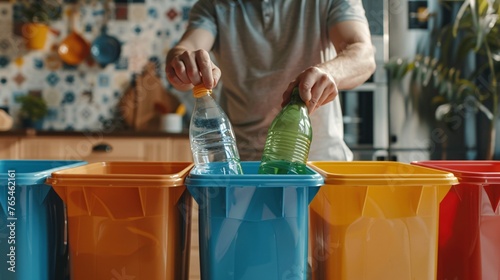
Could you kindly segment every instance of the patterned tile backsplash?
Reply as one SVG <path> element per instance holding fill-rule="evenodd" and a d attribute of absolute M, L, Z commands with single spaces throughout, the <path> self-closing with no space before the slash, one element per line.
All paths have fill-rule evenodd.
<path fill-rule="evenodd" d="M 165 87 L 169 88 L 163 73 L 165 53 L 177 42 L 185 28 L 189 11 L 195 0 L 115 0 L 111 6 L 110 19 L 107 25 L 107 32 L 119 40 L 122 48 L 121 55 L 117 61 L 102 67 L 96 63 L 91 56 L 79 65 L 71 66 L 63 63 L 57 53 L 58 44 L 66 37 L 70 25 L 66 15 L 59 20 L 52 22 L 48 40 L 42 50 L 26 50 L 23 39 L 14 32 L 17 20 L 15 14 L 15 5 L 11 2 L 0 1 L 0 107 L 8 108 L 9 114 L 16 118 L 16 126 L 21 126 L 17 117 L 19 106 L 15 100 L 16 96 L 29 94 L 34 92 L 39 94 L 47 101 L 49 112 L 43 123 L 43 130 L 98 130 L 116 115 L 117 105 L 126 88 L 129 87 L 134 75 L 141 72 L 148 61 L 159 63 L 158 67 Z M 78 12 L 74 22 L 75 29 L 90 43 L 100 34 L 106 13 L 101 2 L 82 2 L 77 5 L 72 1 L 64 1 L 63 11 L 75 6 Z"/>

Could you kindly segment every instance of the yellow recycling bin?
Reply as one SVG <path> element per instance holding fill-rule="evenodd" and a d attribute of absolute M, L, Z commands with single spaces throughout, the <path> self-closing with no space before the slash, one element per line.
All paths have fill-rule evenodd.
<path fill-rule="evenodd" d="M 456 177 L 451 173 L 395 162 L 356 161 L 352 162 L 308 162 L 309 166 L 319 172 L 326 181 L 310 205 L 310 237 L 313 280 L 386 280 L 390 279 L 405 280 L 424 280 L 435 279 L 436 275 L 439 203 L 453 185 L 458 183 Z"/>

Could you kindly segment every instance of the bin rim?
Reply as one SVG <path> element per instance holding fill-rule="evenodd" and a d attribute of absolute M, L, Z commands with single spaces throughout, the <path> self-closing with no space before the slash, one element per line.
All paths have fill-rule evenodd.
<path fill-rule="evenodd" d="M 469 166 L 489 166 L 496 165 L 500 166 L 500 161 L 488 160 L 429 160 L 425 161 L 414 161 L 410 163 L 417 166 L 418 166 L 450 172 L 456 176 L 460 182 L 479 183 L 485 183 L 496 184 L 500 183 L 500 172 L 475 172 L 466 170 L 462 167 Z"/>
<path fill-rule="evenodd" d="M 270 187 L 318 187 L 323 185 L 324 181 L 323 177 L 313 169 L 308 166 L 305 166 L 310 174 L 289 174 L 283 175 L 261 174 L 240 174 L 236 175 L 220 174 L 196 174 L 190 173 L 185 180 L 186 186 L 191 187 L 225 187 L 229 188 L 234 187 L 257 187 L 261 188 Z M 255 167 L 261 164 L 257 161 L 247 161 L 245 162 L 241 162 L 242 167 Z"/>
<path fill-rule="evenodd" d="M 184 180 L 187 175 L 193 166 L 193 162 L 185 162 L 181 161 L 175 162 L 170 162 L 150 161 L 146 162 L 138 161 L 104 161 L 102 162 L 97 162 L 78 167 L 53 172 L 47 180 L 47 184 L 54 186 L 69 186 L 92 187 L 157 187 L 177 187 L 184 186 Z M 119 173 L 109 174 L 93 174 L 88 172 L 94 168 L 103 168 L 113 166 L 134 166 L 139 165 L 147 167 L 166 165 L 179 166 L 179 172 L 168 174 L 144 174 L 140 173 L 132 174 Z"/>
<path fill-rule="evenodd" d="M 385 186 L 389 185 L 393 186 L 397 185 L 402 186 L 429 185 L 435 186 L 438 185 L 455 185 L 459 183 L 453 173 L 444 171 L 436 170 L 424 167 L 416 166 L 404 163 L 398 162 L 372 161 L 338 161 L 334 162 L 330 161 L 308 161 L 308 165 L 324 177 L 325 185 L 367 186 Z M 407 168 L 418 169 L 426 172 L 422 174 L 407 174 L 391 173 L 379 174 L 375 173 L 355 174 L 345 174 L 328 172 L 321 168 L 321 166 L 326 164 L 339 165 L 343 165 L 347 164 L 355 166 L 358 165 L 386 165 L 399 166 Z"/>
<path fill-rule="evenodd" d="M 15 160 L 11 159 L 9 160 L 1 160 L 0 163 L 6 166 L 8 170 L 0 173 L 0 181 L 7 182 L 9 176 L 7 171 L 13 169 L 11 170 L 15 170 L 15 181 L 17 185 L 32 185 L 45 184 L 47 179 L 51 173 L 59 171 L 63 169 L 72 168 L 80 166 L 87 164 L 87 161 L 77 160 L 53 160 L 31 159 L 25 159 Z M 40 170 L 27 172 L 22 171 L 24 164 L 46 165 L 47 169 L 40 168 Z"/>

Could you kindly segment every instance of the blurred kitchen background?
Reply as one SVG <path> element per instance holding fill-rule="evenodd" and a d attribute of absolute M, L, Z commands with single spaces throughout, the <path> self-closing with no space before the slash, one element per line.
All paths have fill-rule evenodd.
<path fill-rule="evenodd" d="M 179 38 L 184 30 L 190 8 L 195 0 L 133 0 L 127 1 L 119 0 L 107 3 L 103 1 L 80 1 L 76 3 L 70 0 L 63 3 L 60 19 L 51 20 L 47 40 L 41 50 L 26 49 L 21 22 L 23 15 L 20 10 L 20 4 L 9 1 L 0 1 L 0 106 L 8 110 L 12 116 L 16 116 L 19 108 L 16 97 L 30 94 L 41 95 L 49 107 L 48 113 L 43 122 L 42 130 L 61 130 L 66 131 L 99 130 L 116 118 L 119 103 L 127 90 L 134 86 L 134 81 L 144 70 L 148 62 L 154 63 L 158 74 L 163 75 L 164 58 L 168 50 Z M 108 15 L 107 34 L 117 38 L 121 45 L 121 53 L 116 60 L 104 66 L 98 64 L 91 53 L 82 61 L 73 65 L 65 64 L 58 53 L 58 47 L 70 32 L 70 16 L 67 11 L 75 9 L 73 20 L 75 31 L 81 35 L 90 46 L 101 33 L 101 28 L 105 23 Z M 164 89 L 168 88 L 165 77 L 147 83 L 161 82 Z M 110 12 L 106 13 L 106 3 Z M 45 1 L 53 4 L 58 2 L 52 1 Z"/>
<path fill-rule="evenodd" d="M 17 117 L 20 105 L 16 100 L 17 96 L 34 95 L 41 96 L 48 105 L 48 112 L 39 130 L 47 131 L 96 131 L 111 127 L 115 129 L 160 129 L 157 123 L 132 122 L 120 117 L 123 102 L 131 102 L 134 118 L 153 112 L 154 116 L 147 116 L 146 122 L 160 114 L 178 111 L 182 103 L 188 112 L 184 114 L 184 129 L 189 122 L 190 95 L 176 92 L 167 84 L 163 71 L 165 54 L 180 37 L 185 28 L 189 11 L 195 0 L 145 0 L 85 1 L 65 0 L 60 7 L 61 18 L 50 20 L 50 30 L 42 49 L 27 49 L 23 34 L 21 2 L 0 0 L 0 107 Z M 419 1 L 397 0 L 363 0 L 376 52 L 377 71 L 365 84 L 353 90 L 342 92 L 340 96 L 344 112 L 345 138 L 355 155 L 355 159 L 366 160 L 396 160 L 406 162 L 418 160 L 445 158 L 450 159 L 473 159 L 483 157 L 485 144 L 481 143 L 484 120 L 476 110 L 464 110 L 453 129 L 436 121 L 434 99 L 429 99 L 426 89 L 415 87 L 408 75 L 400 79 L 392 79 L 385 67 L 388 62 L 400 58 L 412 58 L 418 53 L 429 53 L 430 49 L 436 47 L 430 39 L 432 32 L 452 21 L 463 1 L 442 1 L 450 3 L 448 9 L 443 9 L 437 0 Z M 121 49 L 120 55 L 105 65 L 99 64 L 92 55 L 73 65 L 64 62 L 58 52 L 59 46 L 71 31 L 71 21 L 77 32 L 90 44 L 102 33 L 102 26 L 107 25 L 107 34 L 118 39 Z M 153 89 L 161 101 L 146 108 L 134 108 L 137 104 L 137 83 L 144 85 L 162 85 Z M 20 128 L 23 124 L 15 117 L 15 127 Z M 470 59 L 471 65 L 475 65 L 475 59 Z M 156 103 L 157 99 L 146 102 Z"/>

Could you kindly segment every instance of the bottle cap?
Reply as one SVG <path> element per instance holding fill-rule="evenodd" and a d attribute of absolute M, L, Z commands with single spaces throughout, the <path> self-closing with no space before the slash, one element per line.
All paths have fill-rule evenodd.
<path fill-rule="evenodd" d="M 211 89 L 207 89 L 203 84 L 204 83 L 202 83 L 195 86 L 192 91 L 193 91 L 193 95 L 195 98 L 199 98 L 204 96 L 208 94 L 208 95 L 212 93 L 212 91 Z"/>

